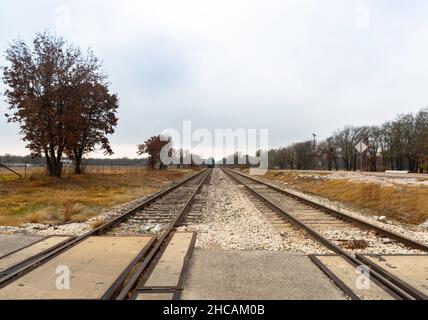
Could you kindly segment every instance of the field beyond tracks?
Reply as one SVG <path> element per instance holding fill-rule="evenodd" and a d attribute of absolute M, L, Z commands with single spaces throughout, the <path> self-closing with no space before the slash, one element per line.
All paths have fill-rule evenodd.
<path fill-rule="evenodd" d="M 35 168 L 27 169 L 27 177 L 20 179 L 4 170 L 0 170 L 0 225 L 7 226 L 17 226 L 27 223 L 49 223 L 54 224 L 68 222 L 79 222 L 84 221 L 98 214 L 104 209 L 130 201 L 158 191 L 167 184 L 180 179 L 192 172 L 191 170 L 150 170 L 133 167 L 117 167 L 111 168 L 93 167 L 88 169 L 84 175 L 77 175 L 67 173 L 60 179 L 46 176 L 41 168 Z M 22 174 L 24 169 L 20 168 L 16 170 Z"/>
<path fill-rule="evenodd" d="M 280 185 L 290 187 L 302 192 L 319 196 L 342 203 L 371 215 L 381 216 L 408 224 L 421 224 L 428 221 L 428 175 L 414 176 L 392 175 L 376 173 L 367 173 L 361 174 L 353 172 L 284 171 L 270 170 L 263 178 Z"/>

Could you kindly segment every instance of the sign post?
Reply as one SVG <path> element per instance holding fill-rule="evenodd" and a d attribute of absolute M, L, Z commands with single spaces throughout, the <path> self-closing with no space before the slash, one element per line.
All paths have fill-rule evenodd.
<path fill-rule="evenodd" d="M 363 152 L 365 152 L 367 150 L 368 146 L 362 141 L 361 141 L 355 145 L 355 149 L 360 153 L 360 164 L 361 176 L 363 173 L 363 156 L 362 158 Z"/>

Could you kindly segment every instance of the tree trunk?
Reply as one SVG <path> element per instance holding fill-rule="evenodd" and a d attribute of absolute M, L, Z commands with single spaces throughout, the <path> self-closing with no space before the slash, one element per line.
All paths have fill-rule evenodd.
<path fill-rule="evenodd" d="M 81 157 L 77 158 L 75 160 L 75 174 L 82 174 L 81 165 Z"/>
<path fill-rule="evenodd" d="M 339 166 L 338 159 L 336 158 L 334 158 L 335 168 L 336 171 L 339 171 Z"/>
<path fill-rule="evenodd" d="M 77 149 L 72 153 L 74 153 L 75 163 L 75 174 L 82 174 L 83 172 L 81 167 L 82 163 L 83 153 L 83 148 L 79 149 L 81 150 Z"/>
<path fill-rule="evenodd" d="M 328 171 L 332 171 L 332 159 L 328 159 Z"/>
<path fill-rule="evenodd" d="M 51 160 L 47 151 L 45 149 L 45 151 L 46 167 L 48 172 L 51 173 Z"/>
<path fill-rule="evenodd" d="M 60 178 L 62 173 L 62 172 L 61 154 L 59 150 L 57 155 L 56 156 L 55 151 L 52 147 L 51 149 L 50 147 L 49 152 L 45 149 L 45 153 L 47 165 L 50 177 L 51 176 Z"/>
<path fill-rule="evenodd" d="M 51 158 L 49 172 L 50 176 L 60 178 L 62 174 L 62 165 L 61 160 L 56 159 L 52 160 Z"/>

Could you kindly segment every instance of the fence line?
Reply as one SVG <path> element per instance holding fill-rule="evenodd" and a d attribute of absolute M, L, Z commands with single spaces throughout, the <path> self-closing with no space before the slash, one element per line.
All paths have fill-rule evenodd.
<path fill-rule="evenodd" d="M 82 167 L 82 172 L 88 174 L 118 174 L 130 172 L 141 172 L 148 169 L 148 165 L 87 165 Z M 43 166 L 27 166 L 29 165 L 7 167 L 7 168 L 0 165 L 0 176 L 12 176 L 19 175 L 23 177 L 46 174 L 48 170 Z M 75 170 L 74 166 L 70 165 L 64 165 L 62 171 L 62 176 L 70 176 L 74 175 Z"/>

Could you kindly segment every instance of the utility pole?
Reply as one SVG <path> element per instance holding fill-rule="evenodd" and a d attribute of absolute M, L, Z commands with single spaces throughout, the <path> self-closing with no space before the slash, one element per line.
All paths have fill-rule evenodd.
<path fill-rule="evenodd" d="M 316 157 L 316 154 L 317 134 L 313 133 L 312 136 L 313 134 L 313 156 L 315 160 Z M 314 167 L 313 168 L 314 163 L 314 160 L 311 161 L 311 166 L 313 170 L 317 166 L 316 162 Z"/>

